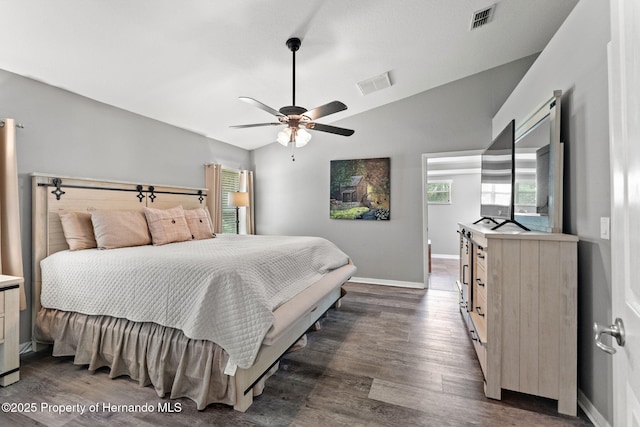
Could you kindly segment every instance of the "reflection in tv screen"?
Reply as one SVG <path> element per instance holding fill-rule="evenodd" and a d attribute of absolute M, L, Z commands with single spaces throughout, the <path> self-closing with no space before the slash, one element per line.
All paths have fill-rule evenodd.
<path fill-rule="evenodd" d="M 513 155 L 515 122 L 512 120 L 483 153 L 481 163 L 481 216 L 489 218 L 497 218 L 509 220 L 513 219 L 512 205 L 513 197 L 512 191 L 513 185 Z"/>
<path fill-rule="evenodd" d="M 546 216 L 549 212 L 550 153 L 550 119 L 548 114 L 528 132 L 517 140 L 515 144 L 514 210 L 516 215 L 535 216 Z"/>

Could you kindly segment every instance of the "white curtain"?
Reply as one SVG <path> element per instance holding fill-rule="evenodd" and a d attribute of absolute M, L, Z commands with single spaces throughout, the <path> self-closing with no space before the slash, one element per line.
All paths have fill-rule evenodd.
<path fill-rule="evenodd" d="M 222 201 L 221 178 L 221 172 L 222 166 L 219 164 L 205 164 L 205 185 L 207 189 L 207 206 L 211 217 L 214 233 L 222 233 Z"/>
<path fill-rule="evenodd" d="M 253 171 L 246 170 L 242 170 L 240 173 L 240 191 L 245 191 L 248 193 L 249 201 L 249 206 L 245 210 L 245 224 L 246 234 L 255 234 L 255 224 L 254 217 L 255 219 L 254 204 L 254 194 Z"/>
<path fill-rule="evenodd" d="M 0 273 L 6 275 L 24 277 L 23 271 L 19 199 L 19 193 L 15 136 L 15 121 L 11 119 L 5 119 L 0 122 L 0 262 Z M 26 310 L 26 300 L 24 286 L 20 284 L 20 310 Z"/>

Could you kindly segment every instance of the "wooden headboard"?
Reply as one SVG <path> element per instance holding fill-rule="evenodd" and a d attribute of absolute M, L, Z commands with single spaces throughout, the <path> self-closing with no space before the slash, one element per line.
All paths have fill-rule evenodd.
<path fill-rule="evenodd" d="M 51 254 L 68 248 L 63 232 L 59 214 L 60 210 L 73 211 L 116 210 L 139 210 L 146 206 L 161 209 L 169 208 L 181 205 L 186 209 L 201 207 L 206 209 L 206 188 L 197 188 L 144 184 L 42 175 L 34 173 L 32 181 L 32 306 L 34 322 L 40 307 L 41 274 L 40 269 L 40 261 Z"/>

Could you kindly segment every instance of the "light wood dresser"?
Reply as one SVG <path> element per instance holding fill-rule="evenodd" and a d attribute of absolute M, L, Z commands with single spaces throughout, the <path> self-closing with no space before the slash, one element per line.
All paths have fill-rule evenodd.
<path fill-rule="evenodd" d="M 19 277 L 0 275 L 0 386 L 7 386 L 19 380 L 19 285 L 23 282 L 23 278 Z"/>
<path fill-rule="evenodd" d="M 502 389 L 510 390 L 558 400 L 558 412 L 575 416 L 577 409 L 577 237 L 565 234 L 500 230 L 493 231 L 489 226 L 459 223 L 461 265 L 458 285 L 460 292 L 460 310 L 466 323 L 484 375 L 486 397 L 500 399 Z"/>

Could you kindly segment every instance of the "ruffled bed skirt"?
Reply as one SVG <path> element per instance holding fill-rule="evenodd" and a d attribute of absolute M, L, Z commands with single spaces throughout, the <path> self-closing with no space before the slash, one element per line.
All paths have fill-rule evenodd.
<path fill-rule="evenodd" d="M 167 395 L 171 398 L 187 397 L 193 400 L 200 411 L 211 403 L 235 404 L 236 387 L 233 378 L 223 373 L 229 356 L 223 349 L 210 341 L 189 339 L 179 330 L 150 323 L 142 323 L 106 316 L 91 316 L 77 313 L 46 309 L 41 309 L 38 314 L 34 331 L 35 340 L 53 343 L 53 356 L 74 356 L 74 364 L 87 365 L 91 372 L 103 367 L 110 368 L 109 378 L 127 375 L 143 386 L 153 385 L 159 397 Z M 254 395 L 262 391 L 263 383 L 254 388 Z"/>

